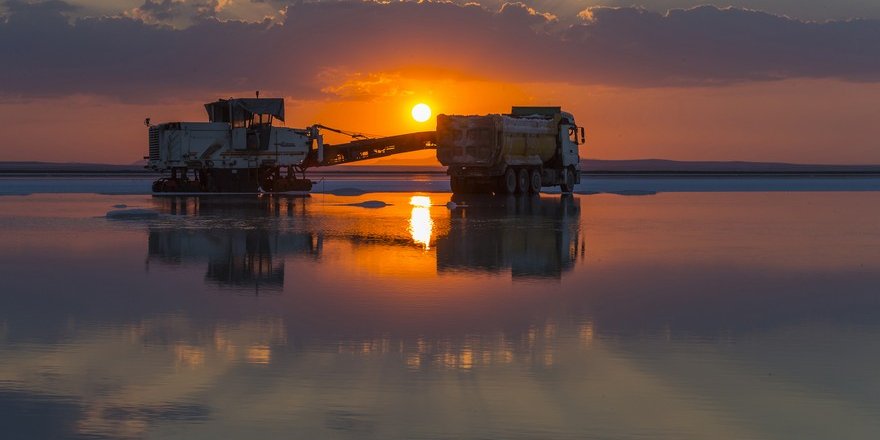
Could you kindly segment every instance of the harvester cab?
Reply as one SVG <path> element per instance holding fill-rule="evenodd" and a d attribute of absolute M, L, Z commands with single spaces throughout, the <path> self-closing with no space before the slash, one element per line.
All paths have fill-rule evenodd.
<path fill-rule="evenodd" d="M 209 121 L 230 124 L 232 128 L 232 148 L 236 150 L 268 150 L 273 128 L 273 123 L 276 119 L 282 122 L 284 121 L 284 109 L 283 98 L 252 98 L 250 99 L 238 99 L 220 100 L 205 105 L 209 117 Z"/>

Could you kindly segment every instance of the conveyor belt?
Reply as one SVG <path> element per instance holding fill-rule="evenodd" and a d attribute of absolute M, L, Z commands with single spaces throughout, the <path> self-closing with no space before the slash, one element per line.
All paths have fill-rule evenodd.
<path fill-rule="evenodd" d="M 358 140 L 343 144 L 331 145 L 323 145 L 323 160 L 318 160 L 317 150 L 312 150 L 303 164 L 303 168 L 329 166 L 365 160 L 414 151 L 436 148 L 436 131 L 427 131 L 380 138 Z"/>

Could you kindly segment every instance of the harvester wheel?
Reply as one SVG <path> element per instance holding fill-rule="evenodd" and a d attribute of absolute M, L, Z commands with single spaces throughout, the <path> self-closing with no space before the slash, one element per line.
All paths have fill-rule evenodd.
<path fill-rule="evenodd" d="M 527 194 L 529 192 L 530 184 L 530 176 L 529 171 L 525 168 L 520 168 L 517 174 L 517 193 L 523 194 Z"/>
<path fill-rule="evenodd" d="M 508 167 L 503 177 L 502 182 L 502 188 L 504 193 L 511 194 L 515 194 L 517 187 L 517 178 L 516 171 L 512 168 Z"/>
<path fill-rule="evenodd" d="M 575 178 L 574 173 L 570 167 L 566 167 L 563 172 L 563 181 L 560 185 L 561 193 L 572 193 L 574 188 L 574 184 Z"/>
<path fill-rule="evenodd" d="M 531 193 L 536 194 L 540 193 L 542 185 L 542 178 L 541 173 L 538 169 L 533 169 L 530 174 L 530 185 L 529 189 Z"/>

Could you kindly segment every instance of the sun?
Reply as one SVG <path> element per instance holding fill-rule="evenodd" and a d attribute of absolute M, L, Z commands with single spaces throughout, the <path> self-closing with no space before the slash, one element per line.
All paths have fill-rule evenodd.
<path fill-rule="evenodd" d="M 430 119 L 432 113 L 430 107 L 424 103 L 420 103 L 415 105 L 412 109 L 411 113 L 414 120 L 418 122 L 424 122 Z"/>

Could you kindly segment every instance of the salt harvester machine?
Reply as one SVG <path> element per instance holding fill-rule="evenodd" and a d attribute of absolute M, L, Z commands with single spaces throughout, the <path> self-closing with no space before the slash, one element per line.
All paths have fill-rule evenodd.
<path fill-rule="evenodd" d="M 308 192 L 313 183 L 304 176 L 307 168 L 342 164 L 435 147 L 435 131 L 430 131 L 378 138 L 368 138 L 363 135 L 316 124 L 302 129 L 279 126 L 278 121 L 284 122 L 284 104 L 282 98 L 245 98 L 241 99 L 222 99 L 205 105 L 209 122 L 172 122 L 153 125 L 145 121 L 149 128 L 149 153 L 146 169 L 170 174 L 153 182 L 153 193 L 254 193 L 258 192 L 285 193 Z M 322 130 L 333 131 L 353 138 L 351 142 L 334 145 L 324 143 Z"/>

